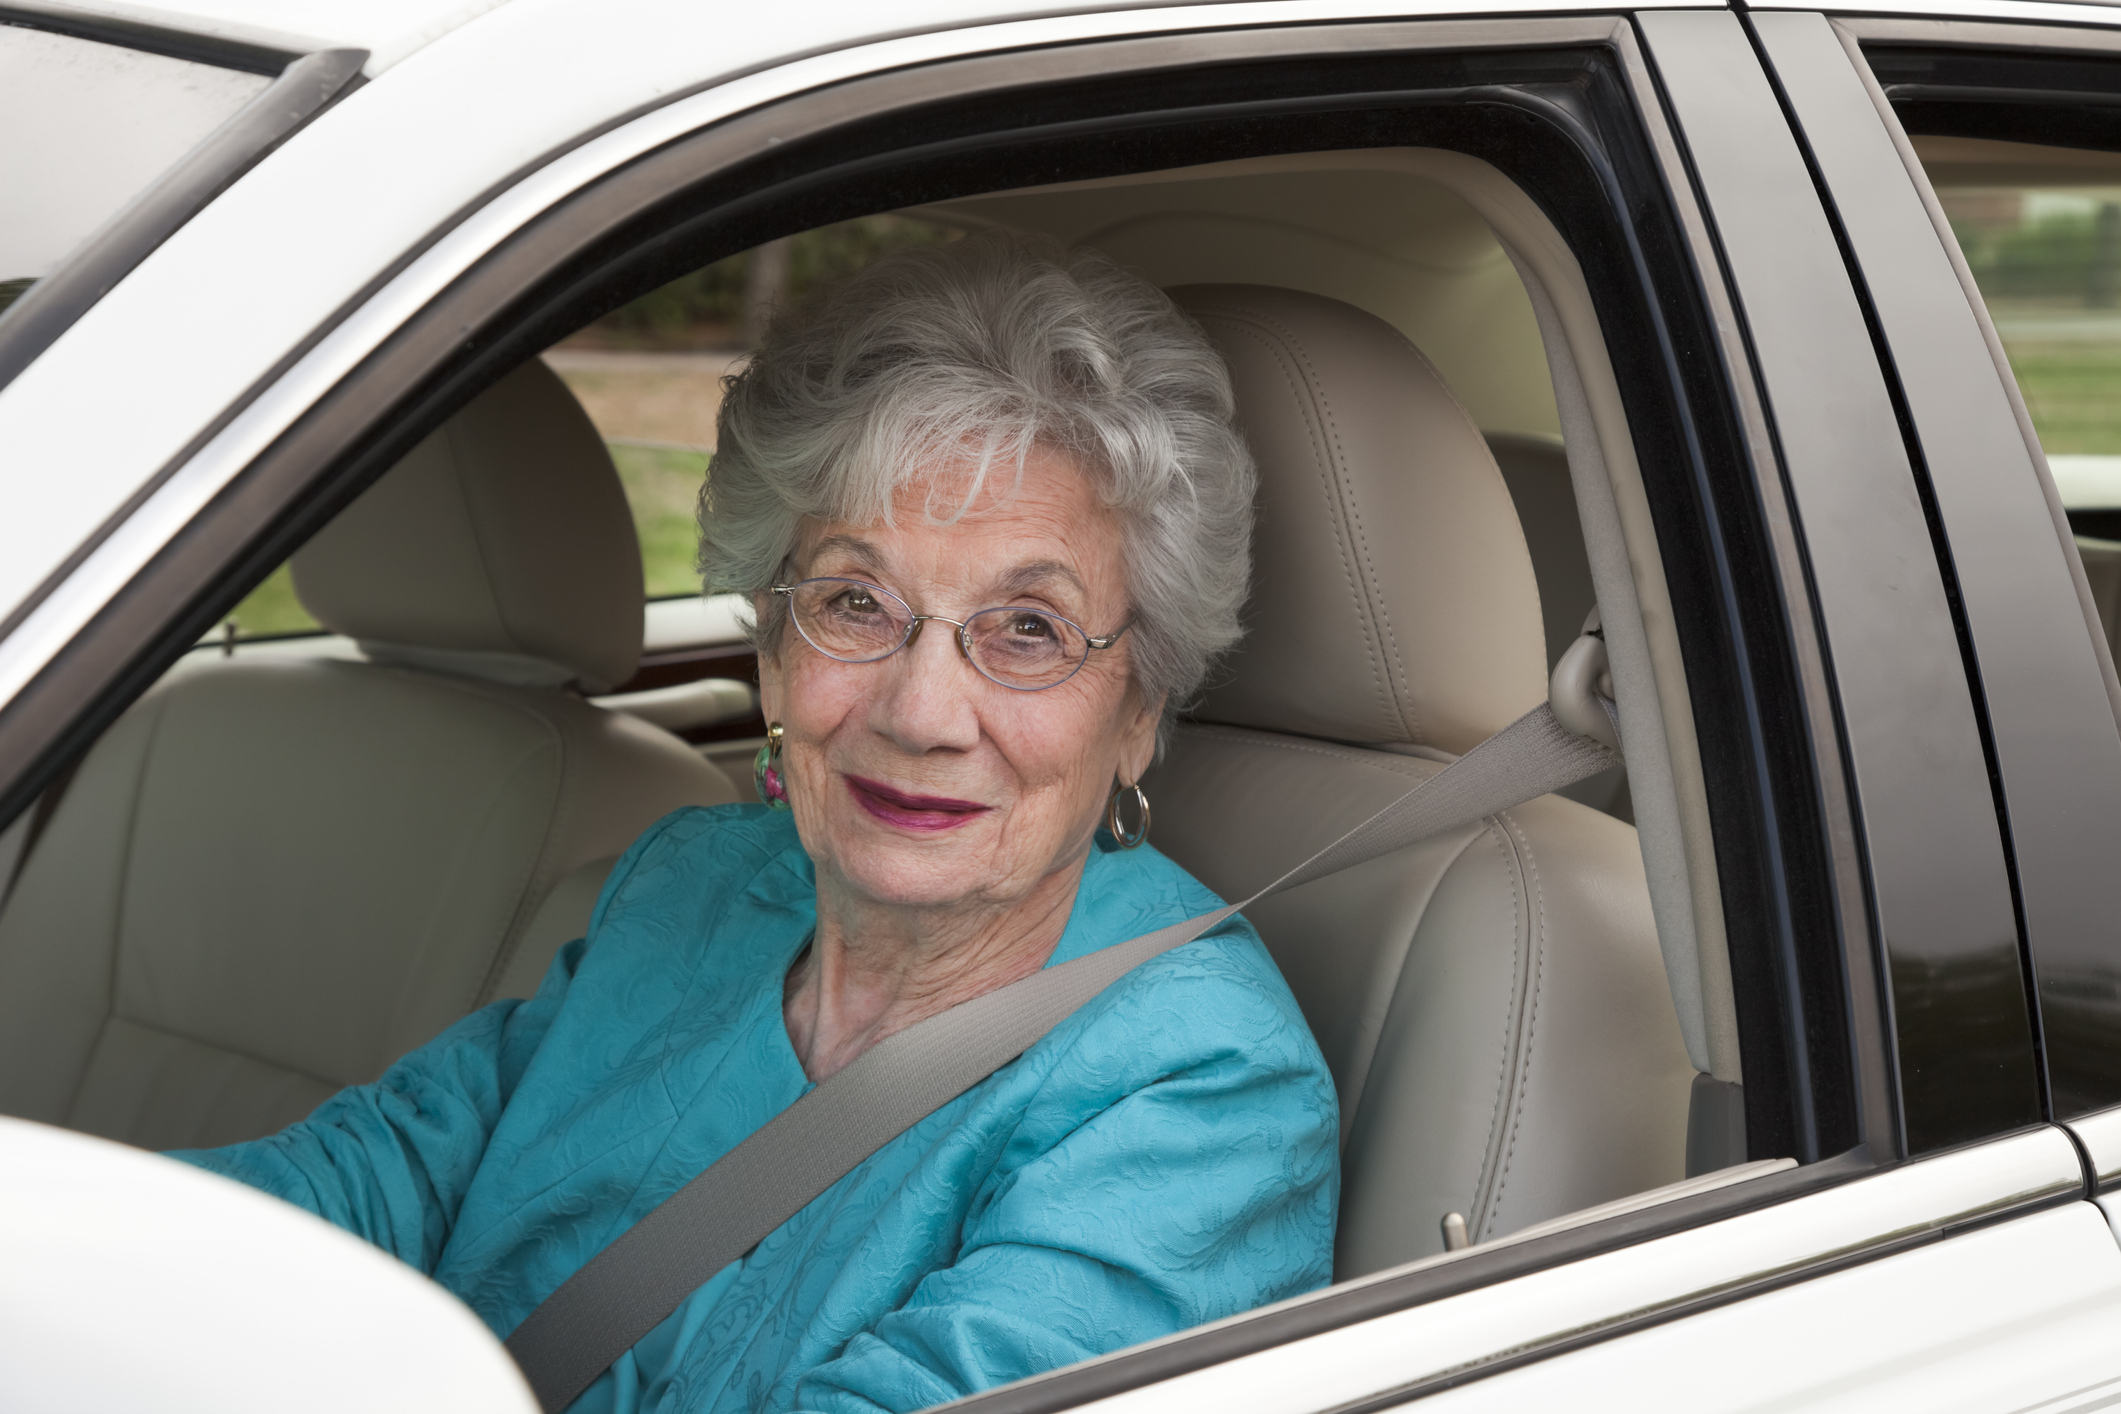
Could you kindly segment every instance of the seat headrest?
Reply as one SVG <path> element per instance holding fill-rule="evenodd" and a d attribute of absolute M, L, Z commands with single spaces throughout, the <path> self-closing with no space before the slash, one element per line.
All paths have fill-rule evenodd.
<path fill-rule="evenodd" d="M 372 659 L 520 684 L 580 683 L 588 691 L 606 690 L 632 677 L 642 647 L 644 586 L 638 539 L 622 487 L 601 437 L 564 382 L 535 359 L 510 373 L 431 434 L 292 558 L 295 591 L 310 614 L 329 629 L 354 638 Z"/>
<path fill-rule="evenodd" d="M 1429 360 L 1391 325 L 1343 302 L 1283 288 L 1203 284 L 1169 291 L 1205 331 L 1229 365 L 1239 418 L 1259 467 L 1260 485 L 1245 639 L 1194 713 L 1199 720 L 1357 743 L 1404 744 L 1462 753 L 1546 699 L 1544 630 L 1534 572 L 1509 491 L 1480 432 Z"/>

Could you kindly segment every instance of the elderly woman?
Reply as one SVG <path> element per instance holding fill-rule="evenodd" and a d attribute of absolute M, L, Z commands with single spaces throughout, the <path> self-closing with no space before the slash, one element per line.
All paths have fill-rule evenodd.
<path fill-rule="evenodd" d="M 1094 255 L 990 235 L 881 261 L 775 332 L 729 389 L 700 526 L 709 587 L 752 596 L 770 741 L 757 769 L 768 805 L 682 811 L 655 825 L 613 869 L 585 938 L 561 950 L 535 999 L 495 1003 L 279 1136 L 188 1157 L 315 1211 L 435 1276 L 504 1335 L 605 1246 L 746 1137 L 883 1038 L 1028 975 L 1217 907 L 1214 895 L 1140 840 L 1135 791 L 1171 711 L 1237 637 L 1253 481 L 1220 360 L 1164 295 Z M 1335 1093 L 1297 1006 L 1251 927 L 1238 918 L 1129 972 L 1016 1059 L 889 1143 L 691 1295 L 576 1401 L 579 1411 L 914 1410 L 1305 1291 L 1329 1280 L 1337 1182 Z"/>

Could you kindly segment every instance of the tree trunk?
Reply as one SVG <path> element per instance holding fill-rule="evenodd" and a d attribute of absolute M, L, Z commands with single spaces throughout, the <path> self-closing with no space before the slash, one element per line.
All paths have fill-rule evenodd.
<path fill-rule="evenodd" d="M 764 339 L 774 313 L 786 297 L 790 267 L 790 238 L 784 237 L 767 242 L 751 251 L 747 262 L 744 307 L 744 333 L 748 346 L 757 347 Z"/>

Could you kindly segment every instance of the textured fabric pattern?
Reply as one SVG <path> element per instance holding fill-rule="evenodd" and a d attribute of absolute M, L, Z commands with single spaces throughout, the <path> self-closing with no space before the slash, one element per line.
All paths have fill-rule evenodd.
<path fill-rule="evenodd" d="M 913 1410 L 1309 1290 L 1329 1281 L 1338 1179 L 1336 1101 L 1325 1065 L 1286 986 L 1249 924 L 1239 918 L 1127 975 L 1015 1061 L 886 1146 L 699 1290 L 575 1403 L 581 1413 Z M 782 1024 L 782 980 L 814 928 L 814 877 L 788 816 L 749 806 L 680 811 L 648 831 L 611 873 L 585 940 L 563 948 L 536 997 L 478 1011 L 368 1085 L 338 1094 L 300 1125 L 251 1144 L 178 1156 L 291 1200 L 433 1274 L 503 1336 L 610 1240 L 810 1088 Z M 1215 908 L 1213 895 L 1153 849 L 1093 852 L 1055 963 Z"/>

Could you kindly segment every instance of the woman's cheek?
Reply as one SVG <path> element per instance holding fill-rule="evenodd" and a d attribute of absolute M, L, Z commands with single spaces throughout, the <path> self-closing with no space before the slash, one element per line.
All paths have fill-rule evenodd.
<path fill-rule="evenodd" d="M 783 657 L 780 679 L 779 718 L 785 732 L 781 769 L 798 830 L 813 858 L 829 832 L 836 804 L 845 803 L 844 792 L 836 791 L 827 751 L 834 727 L 844 716 L 833 700 L 835 684 L 830 677 L 817 674 L 810 662 Z"/>
<path fill-rule="evenodd" d="M 1101 803 L 1117 756 L 1116 716 L 1104 693 L 1084 693 L 1039 706 L 1049 709 L 1015 725 L 1015 732 L 1025 751 L 1022 774 L 1045 788 L 1037 793 L 1056 817 L 1051 826 L 1062 833 L 1073 834 L 1093 803 Z"/>

